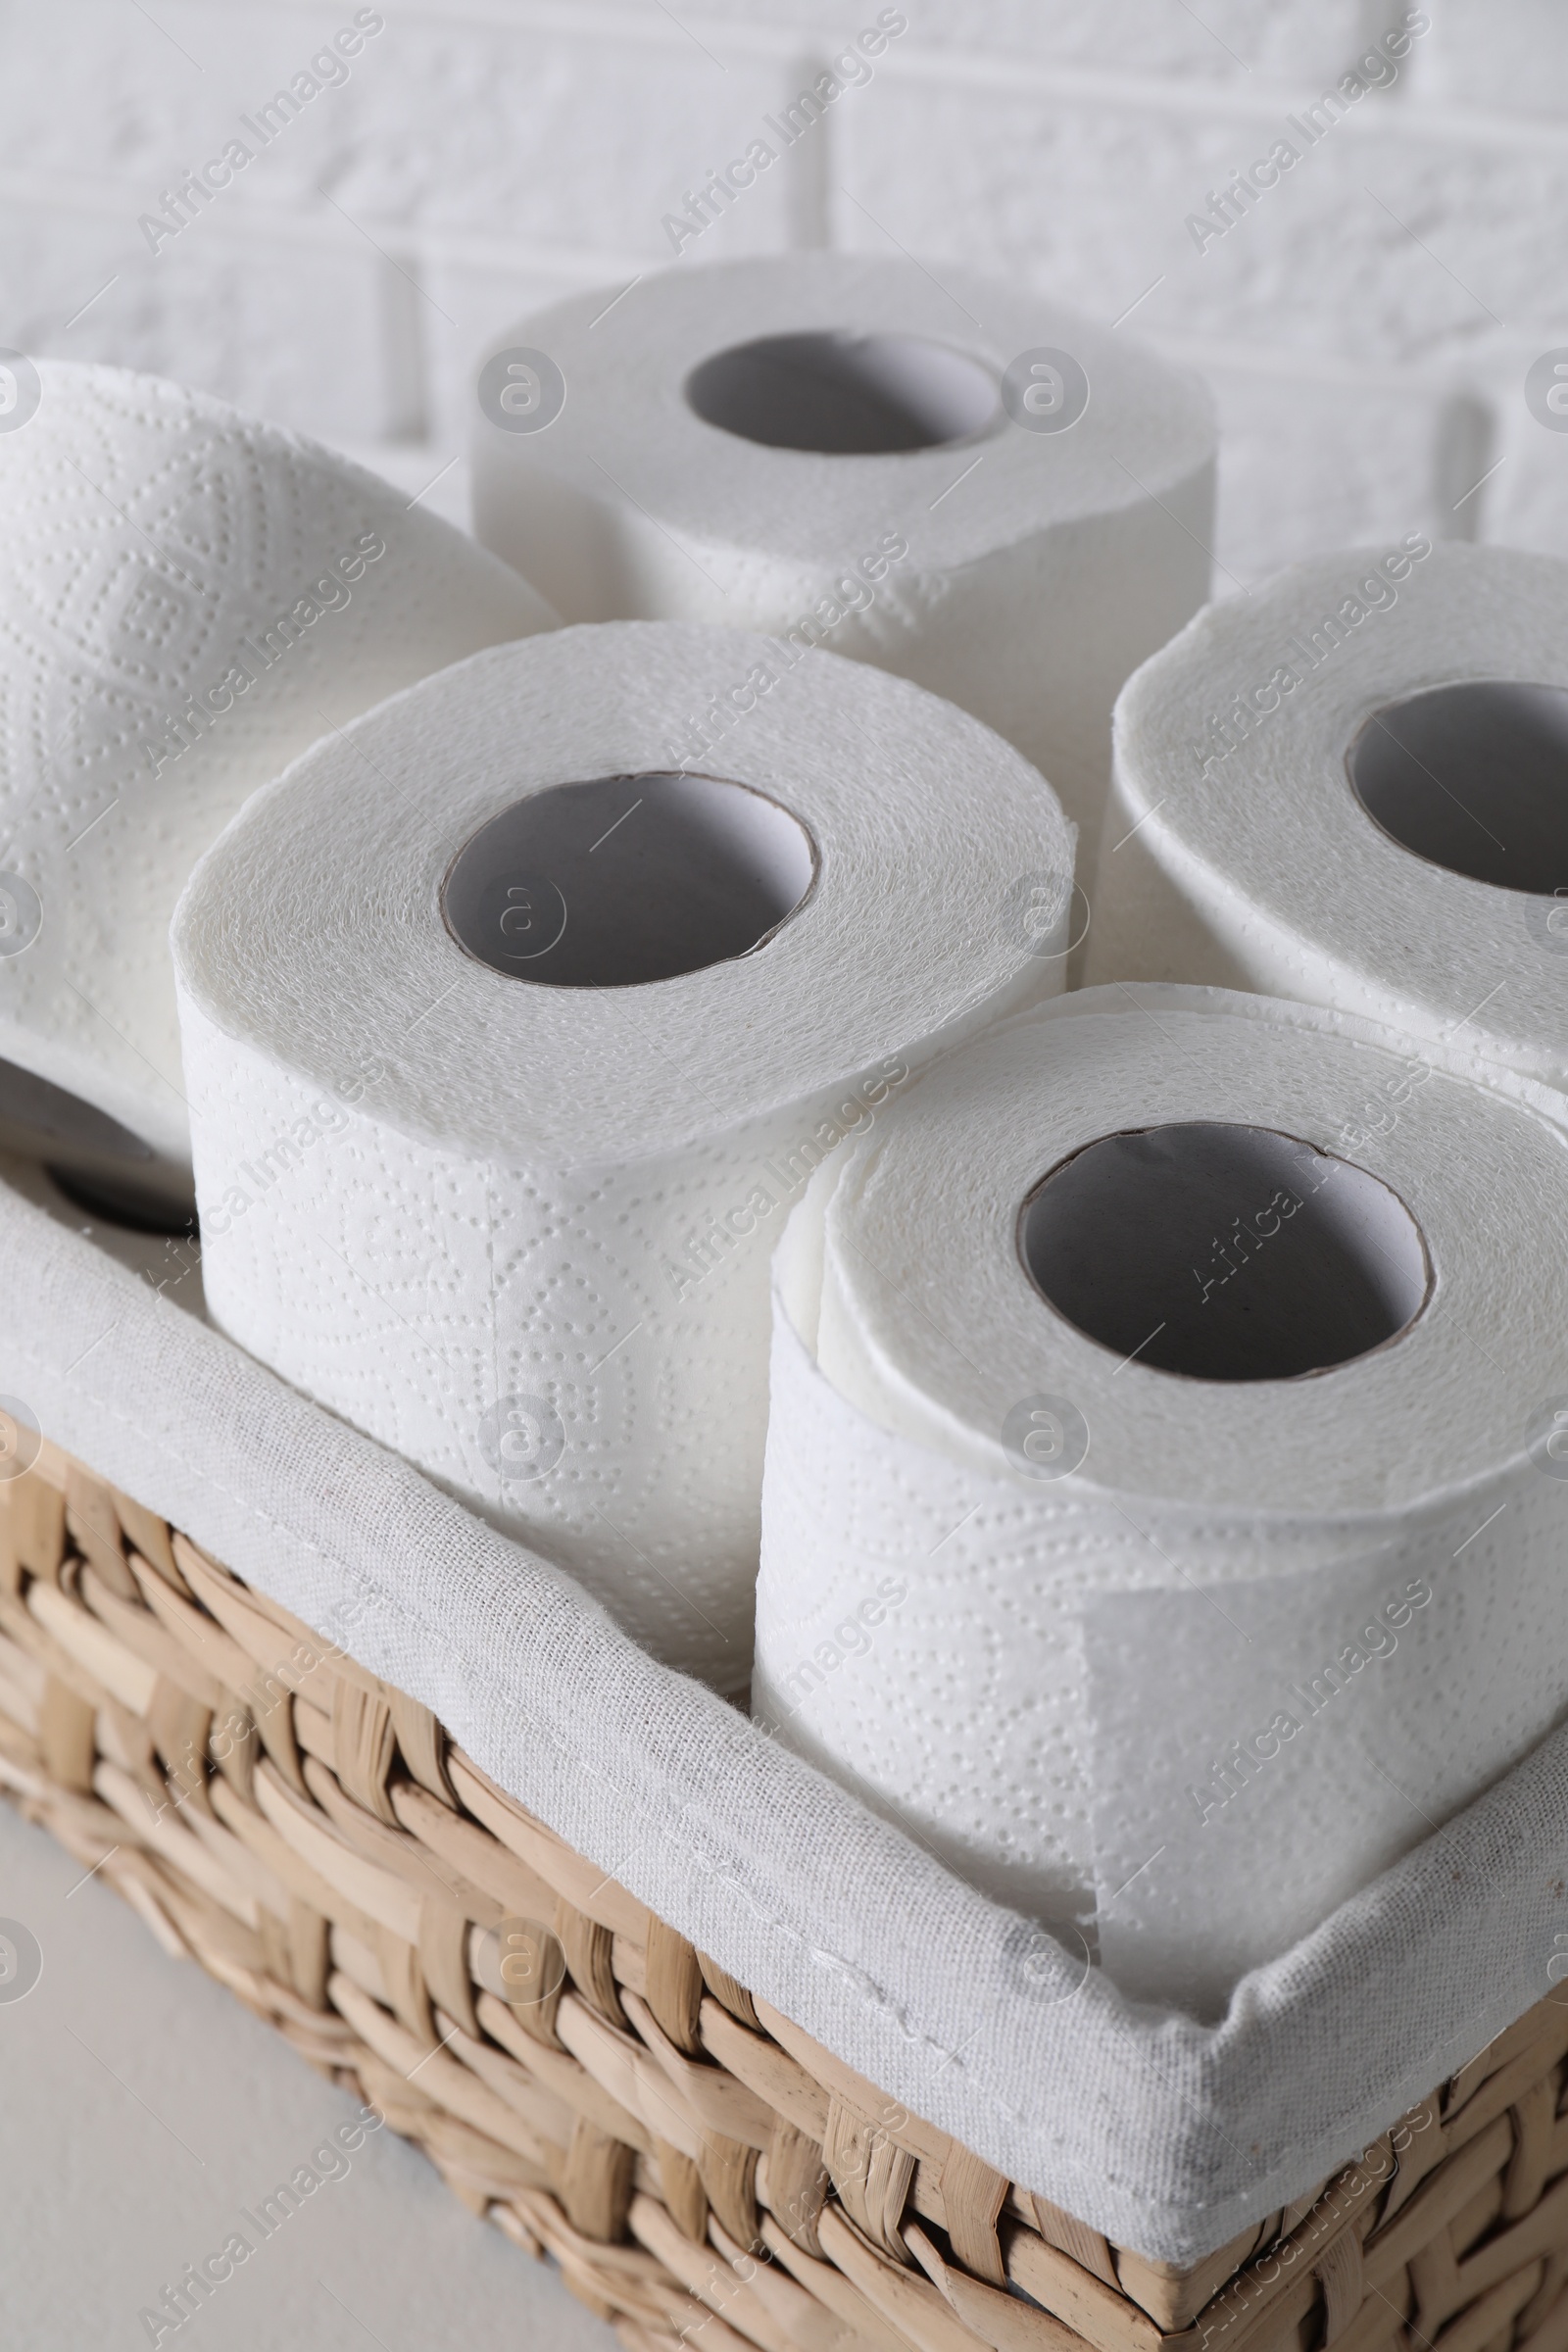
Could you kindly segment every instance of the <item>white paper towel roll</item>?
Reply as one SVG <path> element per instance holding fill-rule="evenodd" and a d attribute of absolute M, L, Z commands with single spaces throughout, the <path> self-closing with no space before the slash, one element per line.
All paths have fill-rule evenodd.
<path fill-rule="evenodd" d="M 878 1126 L 815 1176 L 780 1250 L 753 1706 L 784 1739 L 906 1822 L 966 1876 L 1024 1910 L 1056 1922 L 1096 1912 L 1101 1959 L 1127 1991 L 1215 2013 L 1242 1972 L 1286 1948 L 1526 1750 L 1568 1701 L 1568 1621 L 1560 1602 L 1568 1499 L 1568 1401 L 1560 1334 L 1568 1317 L 1568 1144 L 1548 1090 L 1335 1015 L 1211 990 L 1090 990 L 1008 1023 L 924 1074 Z"/>
<path fill-rule="evenodd" d="M 1207 592 L 1214 433 L 1209 396 L 1197 379 L 1027 290 L 907 261 L 814 254 L 673 270 L 640 280 L 610 308 L 610 290 L 563 300 L 510 329 L 481 373 L 474 455 L 476 534 L 532 577 L 568 620 L 645 617 L 710 620 L 811 641 L 910 677 L 985 719 L 1040 765 L 1092 848 L 1105 787 L 1110 705 L 1127 673 L 1185 621 Z M 721 757 L 722 714 L 683 713 L 661 757 L 677 763 Z"/>
<path fill-rule="evenodd" d="M 790 1197 L 844 1133 L 873 1124 L 921 1054 L 1060 985 L 1071 858 L 1070 831 L 1039 774 L 979 723 L 900 679 L 722 630 L 662 623 L 570 629 L 476 659 L 371 712 L 251 802 L 193 877 L 173 929 L 209 1297 L 216 1321 L 277 1370 L 572 1570 L 660 1655 L 734 1687 L 748 1674 L 766 1389 L 769 1252 Z M 716 779 L 658 773 L 667 733 L 685 711 L 732 689 L 750 702 Z M 1047 898 L 1057 929 L 1034 936 Z"/>
<path fill-rule="evenodd" d="M 0 674 L 5 711 L 0 763 L 0 1116 L 23 1131 L 21 1071 L 55 1083 L 126 1130 L 121 1140 L 43 1133 L 37 1149 L 98 1161 L 153 1155 L 150 1171 L 188 1182 L 189 1148 L 167 931 L 176 899 L 196 858 L 248 795 L 317 738 L 404 685 L 482 647 L 553 625 L 542 599 L 494 558 L 354 465 L 182 387 L 119 369 L 45 361 L 24 378 L 0 438 Z"/>
<path fill-rule="evenodd" d="M 1568 1080 L 1568 564 L 1501 548 L 1431 544 L 1414 533 L 1396 547 L 1321 558 L 1203 613 L 1129 682 L 1117 706 L 1114 788 L 1102 838 L 1085 977 L 1193 981 L 1251 989 L 1364 1013 L 1429 1038 L 1461 1037 L 1500 1062 L 1560 1084 Z"/>

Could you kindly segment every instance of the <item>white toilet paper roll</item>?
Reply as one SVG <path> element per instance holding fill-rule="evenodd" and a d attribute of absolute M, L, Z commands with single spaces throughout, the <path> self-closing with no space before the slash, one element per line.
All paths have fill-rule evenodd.
<path fill-rule="evenodd" d="M 0 1152 L 0 1182 L 86 1240 L 147 1283 L 148 1287 L 200 1320 L 207 1320 L 201 1271 L 201 1250 L 193 1217 L 181 1222 L 158 1189 L 145 1189 L 122 1173 L 119 1181 L 80 1177 L 77 1171 L 52 1167 L 21 1154 Z M 113 1308 L 105 1316 L 106 1326 L 112 1318 Z"/>
<path fill-rule="evenodd" d="M 1117 706 L 1114 787 L 1102 836 L 1086 978 L 1167 979 L 1242 987 L 1367 1014 L 1430 1038 L 1461 1036 L 1492 1058 L 1562 1085 L 1568 1068 L 1568 564 L 1508 549 L 1431 544 L 1416 534 L 1393 548 L 1321 558 L 1203 613 L 1129 682 Z"/>
<path fill-rule="evenodd" d="M 29 1074 L 79 1098 L 99 1115 L 102 1133 L 40 1129 L 36 1149 L 100 1164 L 118 1156 L 187 1187 L 189 1148 L 167 931 L 176 899 L 197 858 L 249 794 L 314 740 L 402 686 L 482 647 L 553 624 L 543 599 L 496 560 L 356 466 L 184 388 L 119 369 L 47 361 L 16 370 L 17 398 L 0 421 L 0 667 L 5 712 L 0 778 L 0 1120 L 22 1141 Z"/>
<path fill-rule="evenodd" d="M 567 298 L 511 328 L 481 372 L 474 454 L 476 534 L 532 577 L 568 620 L 645 617 L 710 620 L 812 642 L 908 676 L 982 717 L 1038 763 L 1092 846 L 1105 788 L 1110 705 L 1128 672 L 1184 622 L 1207 592 L 1214 437 L 1210 399 L 1198 380 L 1031 292 L 910 261 L 812 254 L 673 270 L 640 280 L 611 308 L 608 291 Z M 722 756 L 723 713 L 683 713 L 661 757 L 699 765 Z"/>
<path fill-rule="evenodd" d="M 660 1655 L 732 1687 L 748 1674 L 766 1391 L 769 1252 L 789 1199 L 844 1134 L 874 1123 L 920 1054 L 1060 986 L 1071 870 L 1070 831 L 1038 772 L 973 719 L 899 679 L 716 628 L 613 623 L 573 629 L 475 659 L 395 700 L 312 753 L 244 809 L 193 877 L 173 927 L 209 1298 L 220 1325 L 290 1379 L 576 1573 Z M 732 692 L 746 709 L 713 777 L 661 773 L 663 743 L 686 711 Z"/>
<path fill-rule="evenodd" d="M 1242 1972 L 1286 1948 L 1529 1747 L 1568 1701 L 1568 1624 L 1559 1601 L 1568 1506 L 1568 1403 L 1560 1336 L 1568 1310 L 1568 1145 L 1549 1090 L 1336 1015 L 1210 990 L 1089 990 L 1007 1023 L 924 1074 L 877 1127 L 814 1177 L 780 1249 L 753 1706 L 794 1745 L 899 1817 L 996 1896 L 1055 1922 L 1096 1912 L 1101 1959 L 1127 1991 L 1215 2013 Z"/>

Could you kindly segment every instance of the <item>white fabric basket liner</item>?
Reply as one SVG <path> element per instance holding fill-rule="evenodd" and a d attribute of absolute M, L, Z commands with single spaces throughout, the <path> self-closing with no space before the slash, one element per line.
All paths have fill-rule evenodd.
<path fill-rule="evenodd" d="M 95 1247 L 0 1183 L 0 1391 L 29 1407 L 47 1436 L 434 1712 L 480 1766 L 565 1839 L 848 2064 L 1004 2173 L 1147 2257 L 1187 2264 L 1310 2188 L 1549 1990 L 1552 1954 L 1568 1948 L 1568 1729 L 1555 1732 L 1496 1785 L 1285 1955 L 1243 1980 L 1218 2026 L 1133 2004 L 1029 1922 L 971 1891 L 906 1836 L 770 1740 L 713 1693 L 647 1657 L 566 1576 L 484 1525 L 406 1464 L 300 1396 Z"/>

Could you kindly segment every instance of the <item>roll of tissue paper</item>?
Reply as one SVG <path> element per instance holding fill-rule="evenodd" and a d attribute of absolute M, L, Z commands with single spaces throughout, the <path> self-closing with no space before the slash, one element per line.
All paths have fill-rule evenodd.
<path fill-rule="evenodd" d="M 1095 1926 L 1102 1962 L 1128 1993 L 1216 2015 L 1242 1973 L 1287 1948 L 1529 1748 L 1568 1703 L 1568 1624 L 1559 1599 L 1568 1519 L 1568 1397 L 1560 1337 L 1568 1311 L 1568 1141 L 1547 1089 L 1345 1017 L 1215 990 L 1088 990 L 1006 1023 L 922 1075 L 879 1123 L 813 1177 L 779 1252 L 753 1708 L 785 1740 L 891 1813 L 992 1894 L 1063 1929 Z"/>
<path fill-rule="evenodd" d="M 0 1107 L 7 1142 L 27 1142 L 36 1080 L 81 1100 L 84 1112 L 38 1128 L 37 1151 L 90 1164 L 140 1163 L 143 1178 L 188 1187 L 189 1149 L 167 926 L 194 861 L 247 796 L 311 743 L 397 689 L 483 647 L 554 624 L 545 603 L 505 565 L 370 475 L 321 449 L 172 384 L 114 368 L 45 361 L 25 372 L 0 437 L 0 668 L 5 715 L 0 773 Z"/>
<path fill-rule="evenodd" d="M 662 623 L 578 627 L 476 658 L 371 712 L 254 799 L 197 869 L 173 927 L 209 1302 L 216 1322 L 289 1380 L 420 1465 L 457 1495 L 572 1570 L 658 1654 L 733 1689 L 749 1671 L 767 1381 L 768 1259 L 790 1199 L 846 1134 L 875 1126 L 921 1055 L 1060 987 L 1071 888 L 1071 834 L 1039 773 L 976 721 L 900 679 L 724 630 Z M 714 775 L 664 772 L 669 731 L 717 696 L 742 710 Z"/>
<path fill-rule="evenodd" d="M 1169 979 L 1246 988 L 1366 1014 L 1431 1039 L 1460 1038 L 1499 1062 L 1563 1085 L 1568 1071 L 1568 564 L 1544 555 L 1429 541 L 1413 533 L 1396 546 L 1311 561 L 1250 595 L 1210 608 L 1130 680 L 1117 706 L 1114 787 L 1102 840 L 1086 965 L 1089 981 Z"/>
<path fill-rule="evenodd" d="M 1207 391 L 1147 351 L 1026 290 L 906 261 L 814 254 L 674 270 L 639 280 L 611 308 L 607 292 L 566 298 L 511 328 L 480 374 L 473 473 L 476 534 L 533 579 L 568 620 L 646 617 L 709 620 L 813 643 L 910 677 L 986 720 L 1041 767 L 1092 848 L 1106 782 L 1110 709 L 1122 680 L 1195 612 L 1207 593 L 1215 433 Z M 674 764 L 711 760 L 724 714 L 695 713 L 678 724 L 660 756 Z"/>
<path fill-rule="evenodd" d="M 201 1273 L 201 1251 L 194 1217 L 175 1225 L 167 1200 L 137 1185 L 134 1179 L 105 1186 L 96 1180 L 79 1181 L 76 1172 L 50 1166 L 25 1156 L 0 1152 L 0 1185 L 46 1211 L 55 1221 L 82 1237 L 148 1284 L 150 1288 L 199 1320 L 207 1319 Z"/>

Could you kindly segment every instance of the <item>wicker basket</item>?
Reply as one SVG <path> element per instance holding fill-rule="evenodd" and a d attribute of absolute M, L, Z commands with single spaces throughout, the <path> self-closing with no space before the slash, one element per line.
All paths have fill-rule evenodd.
<path fill-rule="evenodd" d="M 28 1473 L 0 1487 L 0 1786 L 120 1892 L 172 1954 L 193 1956 L 316 2066 L 418 2142 L 462 2200 L 533 2255 L 553 2254 L 573 2290 L 638 2352 L 696 2338 L 708 2351 L 818 2352 L 1155 2352 L 1160 2347 L 1418 2352 L 1568 2351 L 1568 2005 L 1540 2004 L 1323 2187 L 1186 2271 L 1142 2259 L 1013 2182 L 879 2091 L 748 1991 L 519 1806 L 448 1741 L 431 1712 L 376 1679 L 89 1471 L 47 1445 Z"/>

